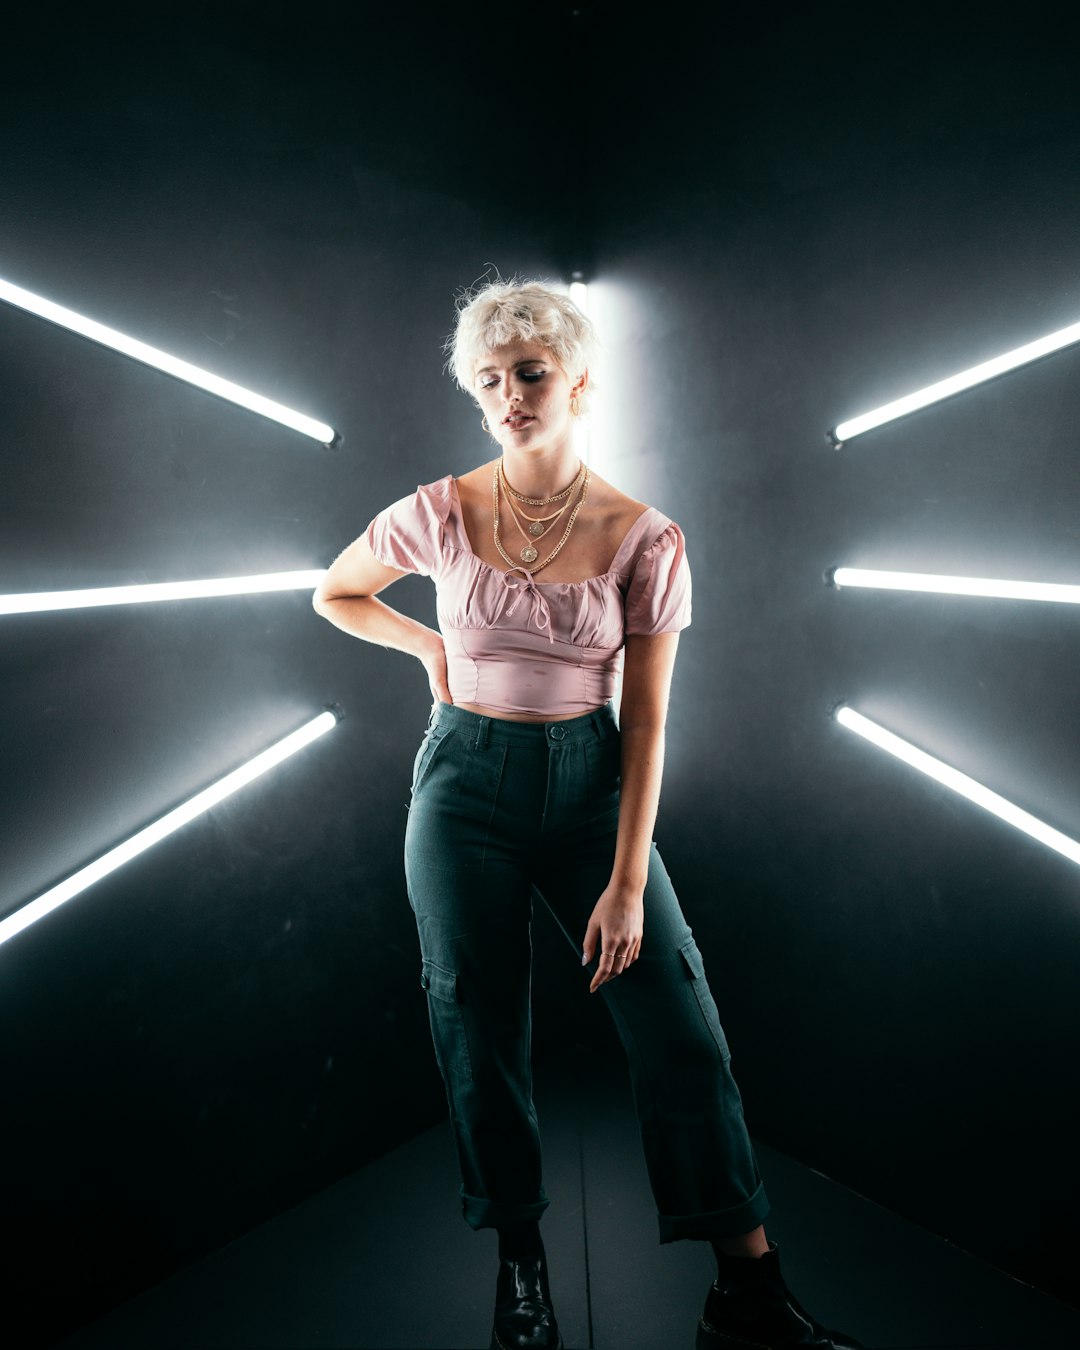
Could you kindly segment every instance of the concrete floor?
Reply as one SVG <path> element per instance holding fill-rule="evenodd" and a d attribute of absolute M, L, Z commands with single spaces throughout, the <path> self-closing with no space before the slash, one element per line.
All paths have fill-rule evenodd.
<path fill-rule="evenodd" d="M 297 1350 L 455 1350 L 489 1345 L 497 1245 L 494 1233 L 473 1234 L 459 1217 L 456 1167 L 449 1127 L 440 1125 L 60 1342 L 62 1350 L 293 1348 Z M 537 1096 L 545 1142 L 546 1187 L 553 1203 L 542 1221 L 556 1307 L 567 1350 L 692 1350 L 696 1323 L 715 1267 L 704 1243 L 657 1244 L 655 1216 L 622 1065 L 613 1069 L 574 1056 L 538 1075 Z M 1080 1312 L 1041 1294 L 774 1150 L 759 1145 L 759 1162 L 773 1205 L 767 1232 L 779 1245 L 786 1279 L 796 1296 L 819 1320 L 878 1348 L 1033 1350 L 1037 1347 L 1080 1347 Z"/>

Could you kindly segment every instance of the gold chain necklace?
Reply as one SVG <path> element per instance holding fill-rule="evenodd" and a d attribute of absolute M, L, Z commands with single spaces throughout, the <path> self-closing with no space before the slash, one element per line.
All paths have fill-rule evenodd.
<path fill-rule="evenodd" d="M 572 511 L 561 539 L 546 559 L 535 567 L 528 568 L 531 576 L 548 565 L 559 553 L 568 539 L 578 514 L 586 499 L 589 483 L 589 473 L 587 467 L 583 465 L 579 475 L 581 482 L 581 493 Z M 493 532 L 496 549 L 511 570 L 523 570 L 520 564 L 513 561 L 503 547 L 499 534 L 499 497 L 500 474 L 497 465 L 493 477 Z M 530 544 L 521 550 L 520 556 L 523 563 L 532 564 L 538 555 L 537 550 Z"/>
<path fill-rule="evenodd" d="M 507 501 L 517 527 L 528 546 L 534 540 L 544 536 L 555 527 L 555 523 L 566 511 L 572 503 L 572 497 L 568 497 L 561 508 L 548 516 L 537 518 L 527 516 L 515 504 L 513 499 L 508 497 Z M 500 471 L 503 489 L 508 487 L 504 468 L 500 461 Z M 581 483 L 581 470 L 571 487 L 571 491 Z M 528 525 L 528 534 L 525 530 L 524 525 Z"/>
<path fill-rule="evenodd" d="M 509 496 L 526 505 L 535 506 L 545 506 L 567 498 L 574 492 L 580 478 L 581 464 L 574 480 L 568 488 L 552 496 L 537 499 L 528 497 L 516 491 L 510 485 L 503 469 L 503 484 Z"/>
<path fill-rule="evenodd" d="M 542 538 L 555 526 L 555 520 L 563 515 L 570 502 L 570 498 L 555 518 L 551 518 L 552 524 L 545 524 L 538 520 L 530 522 L 527 532 L 522 522 L 530 519 L 519 515 L 519 509 L 509 497 L 507 503 L 511 510 L 515 525 L 525 541 L 530 547 L 534 540 L 538 542 Z"/>

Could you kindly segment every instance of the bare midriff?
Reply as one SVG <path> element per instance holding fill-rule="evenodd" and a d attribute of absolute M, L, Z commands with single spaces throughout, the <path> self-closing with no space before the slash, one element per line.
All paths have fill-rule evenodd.
<path fill-rule="evenodd" d="M 499 720 L 533 723 L 544 723 L 573 719 L 601 709 L 585 709 L 574 712 L 539 715 L 517 712 L 511 712 L 471 703 L 462 702 L 455 705 L 469 712 Z"/>

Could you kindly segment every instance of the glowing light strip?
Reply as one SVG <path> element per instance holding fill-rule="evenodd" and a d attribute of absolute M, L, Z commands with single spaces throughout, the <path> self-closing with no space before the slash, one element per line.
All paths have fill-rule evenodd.
<path fill-rule="evenodd" d="M 328 446 L 339 438 L 332 427 L 102 324 L 15 285 L 0 278 L 0 299 L 48 320 L 99 343 L 291 428 Z"/>
<path fill-rule="evenodd" d="M 0 615 L 20 614 L 111 605 L 118 605 L 294 590 L 314 590 L 325 574 L 325 568 L 205 580 L 155 583 L 74 590 L 0 595 Z"/>
<path fill-rule="evenodd" d="M 864 414 L 841 423 L 828 433 L 828 437 L 837 447 L 868 430 L 905 415 L 1065 347 L 1080 341 L 1080 323 L 1077 323 L 940 381 Z"/>
<path fill-rule="evenodd" d="M 1048 583 L 839 567 L 832 574 L 832 581 L 838 588 L 849 587 L 913 591 L 944 594 L 1066 603 L 1080 603 L 1080 584 Z"/>
<path fill-rule="evenodd" d="M 580 455 L 593 471 L 599 471 L 590 433 L 589 419 L 586 419 L 575 428 L 575 438 Z M 569 298 L 585 317 L 589 317 L 589 286 L 583 281 L 571 281 L 568 288 Z"/>
<path fill-rule="evenodd" d="M 0 922 L 0 944 L 4 943 L 93 884 L 304 747 L 334 727 L 339 720 L 332 711 L 325 711 L 235 770 L 106 853 L 64 881 L 23 906 Z"/>
<path fill-rule="evenodd" d="M 588 316 L 588 284 L 582 281 L 572 281 L 569 286 L 569 298 L 582 313 Z"/>
<path fill-rule="evenodd" d="M 847 706 L 841 706 L 834 715 L 839 723 L 873 743 L 1074 862 L 1080 864 L 1080 843 L 1043 822 L 966 775 L 924 752 Z"/>

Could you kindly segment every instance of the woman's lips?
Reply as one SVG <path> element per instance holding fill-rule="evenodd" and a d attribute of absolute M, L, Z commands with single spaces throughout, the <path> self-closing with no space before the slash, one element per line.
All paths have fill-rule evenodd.
<path fill-rule="evenodd" d="M 505 419 L 503 424 L 512 430 L 519 429 L 536 419 L 531 415 L 513 415 Z"/>

